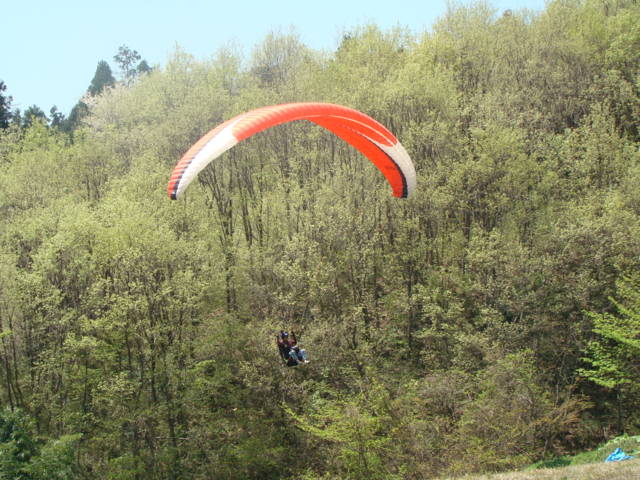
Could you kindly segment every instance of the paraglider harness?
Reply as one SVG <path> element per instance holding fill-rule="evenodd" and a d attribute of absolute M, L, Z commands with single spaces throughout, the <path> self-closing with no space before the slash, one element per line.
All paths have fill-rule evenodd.
<path fill-rule="evenodd" d="M 281 357 L 286 364 L 287 367 L 292 367 L 296 366 L 304 360 L 299 356 L 300 349 L 297 345 L 297 341 L 294 331 L 291 332 L 291 338 L 287 331 L 281 331 L 277 336 L 277 344 L 279 351 Z"/>

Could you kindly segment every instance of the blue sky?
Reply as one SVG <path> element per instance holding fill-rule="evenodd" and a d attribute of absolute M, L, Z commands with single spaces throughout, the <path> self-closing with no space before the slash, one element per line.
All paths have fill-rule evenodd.
<path fill-rule="evenodd" d="M 374 23 L 385 29 L 398 25 L 404 26 L 416 33 L 426 30 L 446 11 L 447 0 L 261 0 L 226 0 L 159 0 L 144 2 L 137 0 L 113 0 L 100 2 L 88 0 L 8 0 L 0 6 L 2 21 L 3 40 L 0 44 L 0 78 L 7 86 L 6 94 L 13 97 L 12 107 L 24 110 L 34 103 L 46 112 L 55 104 L 66 115 L 88 87 L 100 60 L 106 60 L 116 72 L 113 58 L 122 44 L 138 51 L 152 66 L 162 66 L 177 46 L 199 59 L 209 58 L 221 47 L 232 43 L 243 48 L 247 54 L 271 31 L 288 32 L 292 26 L 305 44 L 315 49 L 334 49 L 344 31 L 358 25 Z M 538 11 L 544 8 L 545 0 L 489 0 L 489 4 L 499 10 L 527 8 Z"/>

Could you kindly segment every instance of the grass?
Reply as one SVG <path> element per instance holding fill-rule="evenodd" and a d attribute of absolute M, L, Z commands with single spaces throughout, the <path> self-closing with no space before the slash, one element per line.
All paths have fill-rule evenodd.
<path fill-rule="evenodd" d="M 573 465 L 580 465 L 592 463 L 601 463 L 617 448 L 621 448 L 626 454 L 636 456 L 640 455 L 640 436 L 622 436 L 613 439 L 594 450 L 581 453 L 571 457 L 560 457 L 545 461 L 540 461 L 526 468 L 528 469 L 551 468 Z"/>
<path fill-rule="evenodd" d="M 538 462 L 527 467 L 522 471 L 497 474 L 471 475 L 456 478 L 456 480 L 640 480 L 640 436 L 622 436 L 612 440 L 594 450 L 581 453 L 572 457 L 565 456 Z M 619 446 L 627 455 L 634 455 L 636 459 L 605 463 L 604 460 Z"/>
<path fill-rule="evenodd" d="M 606 463 L 595 463 L 569 466 L 557 468 L 548 468 L 488 475 L 471 475 L 459 477 L 455 480 L 640 480 L 640 460 L 635 459 L 618 462 Z"/>

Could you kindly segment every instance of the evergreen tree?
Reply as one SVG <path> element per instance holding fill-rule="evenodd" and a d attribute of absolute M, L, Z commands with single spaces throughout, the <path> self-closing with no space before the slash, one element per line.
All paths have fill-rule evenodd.
<path fill-rule="evenodd" d="M 112 73 L 111 69 L 109 65 L 106 61 L 102 60 L 98 64 L 94 76 L 88 89 L 88 93 L 93 96 L 99 95 L 106 88 L 115 85 L 115 79 Z"/>
<path fill-rule="evenodd" d="M 9 124 L 11 117 L 11 108 L 12 97 L 3 93 L 6 91 L 6 84 L 0 80 L 0 128 L 7 128 Z"/>
<path fill-rule="evenodd" d="M 83 101 L 79 101 L 72 109 L 69 115 L 63 123 L 61 127 L 63 131 L 70 132 L 76 129 L 79 125 L 81 121 L 88 113 L 88 109 L 87 105 Z"/>
<path fill-rule="evenodd" d="M 41 120 L 45 122 L 49 122 L 43 110 L 36 105 L 31 105 L 24 113 L 22 124 L 23 128 L 27 128 L 31 126 L 36 120 Z"/>
<path fill-rule="evenodd" d="M 58 108 L 54 105 L 50 110 L 50 125 L 55 128 L 60 128 L 64 124 L 65 118 L 64 114 L 58 110 Z"/>
<path fill-rule="evenodd" d="M 136 68 L 136 70 L 138 75 L 150 73 L 153 69 L 149 65 L 146 60 L 142 59 Z"/>
<path fill-rule="evenodd" d="M 22 125 L 22 111 L 18 108 L 11 112 L 10 119 L 11 126 L 12 125 L 19 127 Z"/>

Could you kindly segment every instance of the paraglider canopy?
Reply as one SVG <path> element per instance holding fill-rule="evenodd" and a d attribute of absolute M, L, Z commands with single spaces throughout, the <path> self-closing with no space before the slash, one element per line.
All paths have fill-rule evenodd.
<path fill-rule="evenodd" d="M 412 162 L 407 152 L 394 135 L 380 123 L 362 112 L 342 106 L 328 103 L 291 103 L 260 108 L 239 115 L 219 125 L 205 135 L 189 149 L 175 167 L 168 185 L 168 194 L 171 199 L 177 199 L 201 170 L 217 157 L 243 140 L 270 127 L 296 120 L 308 120 L 325 128 L 356 148 L 382 172 L 392 189 L 394 196 L 406 198 L 414 191 L 416 184 L 416 173 Z"/>

